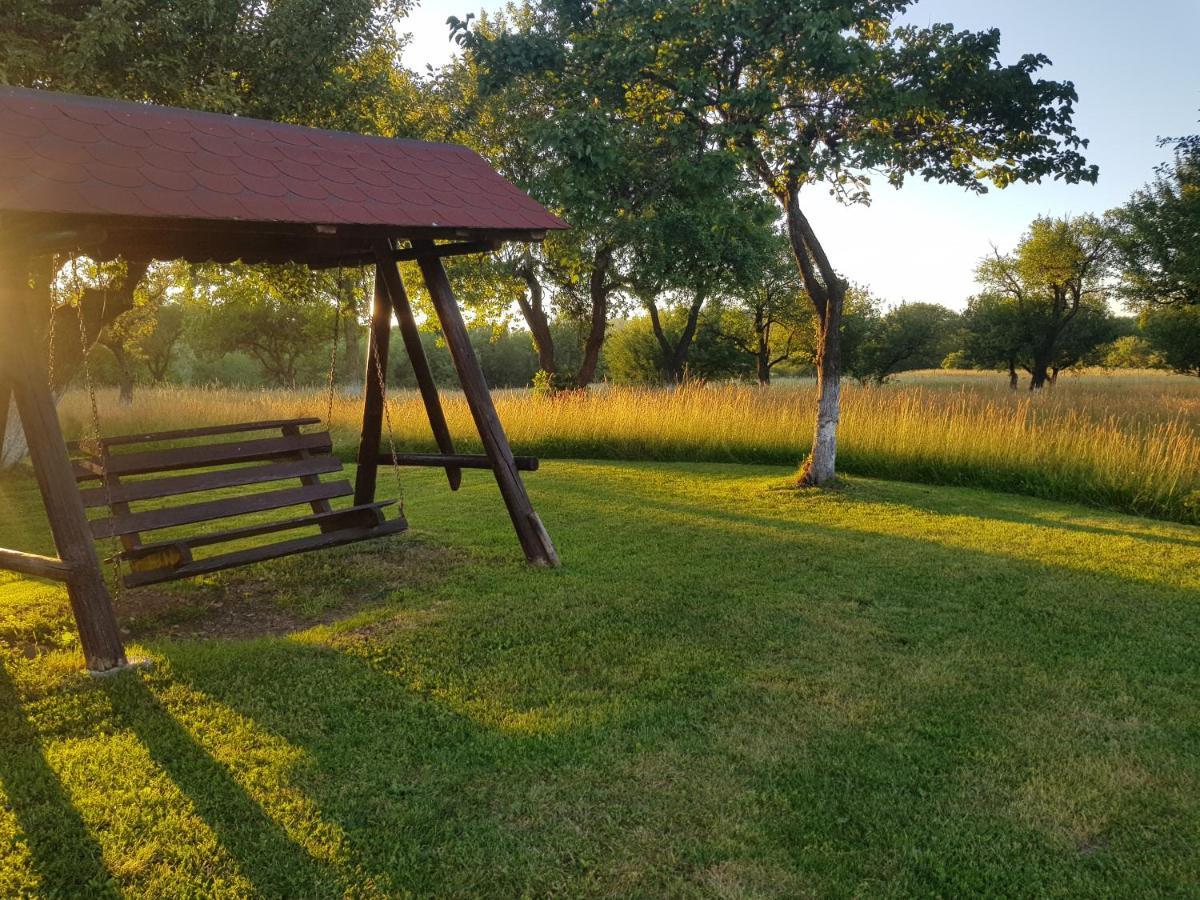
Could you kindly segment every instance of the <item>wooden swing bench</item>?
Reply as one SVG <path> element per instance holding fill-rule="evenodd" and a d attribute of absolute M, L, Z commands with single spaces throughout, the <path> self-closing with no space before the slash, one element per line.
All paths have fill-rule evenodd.
<path fill-rule="evenodd" d="M 306 433 L 300 429 L 321 424 L 318 418 L 299 418 L 227 425 L 109 438 L 73 446 L 76 482 L 100 482 L 80 489 L 85 508 L 107 510 L 107 516 L 89 521 L 94 540 L 119 539 L 122 549 L 115 557 L 122 566 L 122 583 L 129 588 L 184 579 L 260 562 L 400 533 L 408 528 L 404 515 L 388 520 L 382 511 L 397 501 L 389 500 L 335 509 L 330 501 L 354 495 L 354 487 L 345 479 L 322 481 L 321 477 L 343 475 L 343 465 L 333 454 L 329 431 Z M 301 506 L 310 507 L 306 514 L 193 535 L 144 542 L 142 535 Z M 197 558 L 194 551 L 266 536 L 304 530 L 315 532 L 270 543 Z M 188 495 L 253 486 L 271 486 L 267 490 L 165 506 L 160 503 Z M 154 508 L 137 511 L 134 504 L 156 500 Z M 277 488 L 276 483 L 299 480 L 298 485 Z M 237 440 L 195 441 L 241 435 Z"/>

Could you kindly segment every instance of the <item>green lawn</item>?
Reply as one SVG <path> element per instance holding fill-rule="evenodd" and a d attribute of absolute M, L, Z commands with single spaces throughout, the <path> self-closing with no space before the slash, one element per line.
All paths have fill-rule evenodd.
<path fill-rule="evenodd" d="M 392 895 L 843 896 L 1198 895 L 1200 887 L 1200 529 L 977 491 L 852 479 L 832 494 L 780 489 L 790 471 L 751 466 L 549 463 L 528 482 L 567 566 L 556 573 L 525 568 L 488 475 L 474 472 L 456 497 L 436 471 L 406 476 L 411 534 L 374 549 L 305 558 L 123 604 L 136 652 L 154 659 L 154 669 L 96 681 L 81 674 L 61 592 L 25 580 L 0 581 L 0 896 Z M 0 481 L 0 543 L 46 547 L 28 483 Z M 208 637 L 241 601 L 274 633 L 305 617 L 313 626 L 254 640 Z"/>

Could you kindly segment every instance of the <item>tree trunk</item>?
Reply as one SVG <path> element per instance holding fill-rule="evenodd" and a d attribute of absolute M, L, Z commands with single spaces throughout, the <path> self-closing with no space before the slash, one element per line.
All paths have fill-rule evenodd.
<path fill-rule="evenodd" d="M 801 484 L 818 486 L 826 484 L 836 478 L 837 432 L 840 419 L 841 335 L 842 313 L 844 305 L 844 287 L 837 285 L 831 293 L 819 331 L 816 363 L 818 404 L 812 451 L 801 472 Z"/>
<path fill-rule="evenodd" d="M 544 290 L 531 263 L 527 262 L 520 267 L 518 274 L 526 283 L 529 293 L 527 297 L 523 296 L 518 299 L 518 304 L 530 330 L 538 357 L 540 370 L 551 376 L 557 375 L 557 365 L 553 338 L 544 302 Z"/>
<path fill-rule="evenodd" d="M 362 357 L 360 341 L 360 334 L 361 330 L 354 307 L 352 306 L 345 310 L 343 315 L 344 361 L 343 370 L 346 374 L 346 380 L 356 384 L 361 375 L 364 363 Z"/>
<path fill-rule="evenodd" d="M 676 384 L 684 381 L 688 358 L 698 325 L 698 320 L 706 295 L 704 291 L 698 291 L 688 310 L 688 315 L 683 333 L 675 343 L 671 342 L 662 326 L 660 314 L 654 299 L 645 301 L 651 321 L 654 334 L 659 345 L 662 356 L 661 372 L 665 379 Z"/>
<path fill-rule="evenodd" d="M 1057 366 L 1052 366 L 1049 375 L 1048 384 L 1052 387 L 1056 385 L 1060 370 Z"/>
<path fill-rule="evenodd" d="M 598 253 L 594 261 L 589 282 L 589 293 L 591 301 L 591 318 L 589 332 L 584 344 L 583 360 L 577 378 L 577 386 L 584 389 L 591 384 L 594 379 L 607 329 L 608 300 L 611 288 L 608 277 L 612 262 L 612 251 L 607 248 Z"/>
<path fill-rule="evenodd" d="M 1030 371 L 1031 378 L 1029 388 L 1030 392 L 1041 390 L 1047 383 L 1049 376 L 1049 371 L 1050 365 L 1045 356 L 1039 354 L 1035 356 L 1032 367 Z"/>
<path fill-rule="evenodd" d="M 133 370 L 132 361 L 122 345 L 116 342 L 105 344 L 113 355 L 117 367 L 119 396 L 119 403 L 127 406 L 132 405 L 134 398 L 135 376 Z"/>
<path fill-rule="evenodd" d="M 765 387 L 770 385 L 772 362 L 771 364 L 769 340 L 770 334 L 765 318 L 765 308 L 758 305 L 755 309 L 754 326 L 756 342 L 756 363 L 758 384 Z"/>
<path fill-rule="evenodd" d="M 16 407 L 15 398 L 10 387 L 6 385 L 0 389 L 0 471 L 12 468 L 19 464 L 28 454 L 28 447 Z"/>
<path fill-rule="evenodd" d="M 818 327 L 816 359 L 818 402 L 812 449 L 801 469 L 800 484 L 818 486 L 831 482 L 836 476 L 837 429 L 840 417 L 841 329 L 847 285 L 835 272 L 819 240 L 798 203 L 798 185 L 787 186 L 779 196 L 786 213 L 789 240 L 806 289 L 817 313 Z"/>

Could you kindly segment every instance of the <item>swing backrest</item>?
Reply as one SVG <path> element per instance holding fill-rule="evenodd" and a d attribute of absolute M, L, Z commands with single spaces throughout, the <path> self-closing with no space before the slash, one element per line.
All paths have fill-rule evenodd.
<path fill-rule="evenodd" d="M 95 540 L 117 540 L 122 546 L 117 556 L 131 569 L 122 578 L 129 587 L 196 576 L 274 558 L 370 538 L 405 530 L 404 518 L 387 521 L 382 512 L 391 501 L 335 509 L 330 502 L 353 495 L 355 489 L 343 478 L 322 481 L 322 476 L 341 476 L 344 467 L 334 455 L 329 431 L 303 432 L 304 428 L 321 424 L 319 419 L 303 418 L 248 423 L 108 438 L 76 447 L 75 472 L 85 507 L 107 512 L 90 523 Z M 198 559 L 194 550 L 299 529 L 313 532 L 265 546 L 250 546 Z M 302 506 L 309 508 L 303 515 L 273 520 L 262 519 L 261 514 Z M 222 527 L 180 537 L 177 530 L 218 521 Z M 226 520 L 255 516 L 251 522 L 223 528 Z M 147 542 L 146 534 L 165 531 L 163 535 Z"/>

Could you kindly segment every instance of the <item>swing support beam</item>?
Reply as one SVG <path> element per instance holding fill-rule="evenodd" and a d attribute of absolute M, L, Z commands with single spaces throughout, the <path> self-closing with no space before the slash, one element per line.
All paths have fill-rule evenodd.
<path fill-rule="evenodd" d="M 411 253 L 418 263 L 485 452 L 483 458 L 456 454 L 434 380 L 423 350 L 413 312 L 395 260 L 399 255 L 390 241 L 377 242 L 375 290 L 369 338 L 363 425 L 361 436 L 355 502 L 361 504 L 373 502 L 379 464 L 444 466 L 452 488 L 458 490 L 463 468 L 491 468 L 527 561 L 537 566 L 556 567 L 560 564 L 556 549 L 529 498 L 519 472 L 536 470 L 536 460 L 514 458 L 441 259 L 441 248 L 430 240 L 413 240 Z M 389 456 L 381 453 L 386 378 L 389 346 L 393 311 L 396 316 L 441 455 L 408 454 Z"/>

